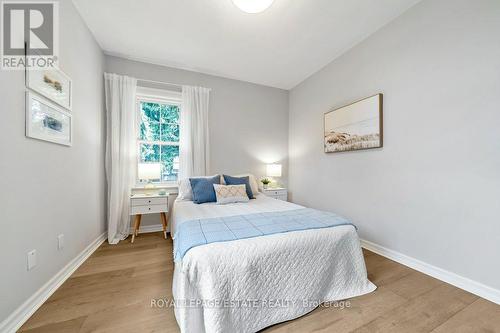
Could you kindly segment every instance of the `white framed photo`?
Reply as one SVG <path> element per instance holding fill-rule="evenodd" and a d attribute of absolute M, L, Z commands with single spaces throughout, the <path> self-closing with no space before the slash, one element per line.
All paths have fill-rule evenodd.
<path fill-rule="evenodd" d="M 51 142 L 67 146 L 71 146 L 72 142 L 72 115 L 59 106 L 32 92 L 28 91 L 26 93 L 26 136 L 32 138 Z"/>
<path fill-rule="evenodd" d="M 26 70 L 26 87 L 34 91 L 47 98 L 53 102 L 71 111 L 72 107 L 72 81 L 62 70 L 55 68 L 49 68 L 51 69 L 31 70 Z"/>

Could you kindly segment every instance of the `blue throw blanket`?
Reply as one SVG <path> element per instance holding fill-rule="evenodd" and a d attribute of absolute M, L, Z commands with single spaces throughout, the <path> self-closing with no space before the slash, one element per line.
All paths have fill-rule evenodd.
<path fill-rule="evenodd" d="M 294 210 L 278 212 L 259 213 L 244 215 L 191 220 L 180 224 L 177 229 L 174 236 L 174 261 L 182 259 L 187 251 L 193 247 L 216 242 L 221 242 L 294 231 L 333 227 L 343 225 L 353 225 L 350 221 L 333 213 L 306 208 Z"/>

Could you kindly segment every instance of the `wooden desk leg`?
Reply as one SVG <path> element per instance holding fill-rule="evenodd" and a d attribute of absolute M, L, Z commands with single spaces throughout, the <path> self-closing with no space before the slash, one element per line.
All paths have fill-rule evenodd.
<path fill-rule="evenodd" d="M 165 213 L 160 213 L 161 218 L 162 222 L 163 228 L 164 239 L 167 239 L 167 218 Z"/>
<path fill-rule="evenodd" d="M 140 227 L 142 220 L 142 214 L 139 214 L 139 219 L 137 228 L 136 232 L 136 236 L 138 236 L 140 228 Z"/>
<path fill-rule="evenodd" d="M 142 215 L 138 214 L 135 217 L 134 224 L 134 228 L 132 236 L 131 243 L 134 243 L 135 238 L 138 234 L 138 232 L 140 225 Z"/>

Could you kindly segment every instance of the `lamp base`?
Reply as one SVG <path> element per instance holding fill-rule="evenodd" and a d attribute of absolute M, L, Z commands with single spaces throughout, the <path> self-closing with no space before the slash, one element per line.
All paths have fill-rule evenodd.
<path fill-rule="evenodd" d="M 156 187 L 155 183 L 154 185 L 150 180 L 144 187 L 146 189 L 155 189 Z"/>

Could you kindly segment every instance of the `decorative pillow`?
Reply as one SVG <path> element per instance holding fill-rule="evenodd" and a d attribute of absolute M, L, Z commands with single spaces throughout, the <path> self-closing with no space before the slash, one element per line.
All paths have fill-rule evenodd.
<path fill-rule="evenodd" d="M 254 197 L 258 195 L 259 193 L 259 183 L 256 178 L 253 174 L 242 174 L 238 175 L 234 175 L 234 177 L 244 177 L 248 176 L 253 195 Z"/>
<path fill-rule="evenodd" d="M 209 202 L 216 202 L 216 198 L 215 191 L 213 185 L 216 184 L 220 184 L 221 179 L 219 174 L 215 176 L 210 178 L 190 178 L 189 181 L 190 181 L 193 195 L 193 203 L 199 204 Z"/>
<path fill-rule="evenodd" d="M 183 201 L 191 201 L 193 200 L 193 196 L 191 184 L 189 178 L 185 178 L 178 181 L 178 195 L 176 200 Z M 215 176 L 201 176 L 199 177 L 191 177 L 194 178 L 212 178 Z"/>
<path fill-rule="evenodd" d="M 192 196 L 191 182 L 190 184 L 189 177 L 185 179 L 179 180 L 178 185 L 178 195 L 176 200 L 179 200 L 192 201 L 193 197 Z"/>
<path fill-rule="evenodd" d="M 221 185 L 215 184 L 213 185 L 216 195 L 217 204 L 224 204 L 242 202 L 248 202 L 249 198 L 247 194 L 246 186 L 245 184 L 237 185 Z"/>
<path fill-rule="evenodd" d="M 249 199 L 255 199 L 250 183 L 249 176 L 240 177 L 236 177 L 225 175 L 223 175 L 224 180 L 226 185 L 245 185 L 246 191 L 246 193 Z"/>

